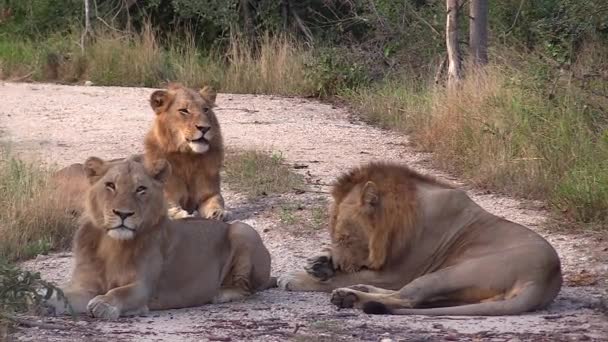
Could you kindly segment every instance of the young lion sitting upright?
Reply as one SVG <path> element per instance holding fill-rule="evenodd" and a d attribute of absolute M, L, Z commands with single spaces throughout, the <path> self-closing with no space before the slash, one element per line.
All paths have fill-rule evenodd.
<path fill-rule="evenodd" d="M 252 227 L 240 222 L 230 224 L 218 221 L 193 218 L 181 220 L 168 220 L 162 184 L 169 178 L 171 166 L 164 160 L 159 159 L 145 165 L 138 156 L 108 163 L 92 156 L 84 164 L 84 170 L 91 184 L 86 197 L 86 208 L 75 236 L 73 246 L 75 266 L 70 284 L 63 291 L 75 313 L 87 312 L 94 317 L 113 319 L 125 315 L 145 312 L 149 310 L 179 308 L 198 306 L 209 302 L 218 303 L 242 299 L 256 291 L 272 285 L 270 278 L 271 258 L 259 235 Z M 55 298 L 49 302 L 58 313 L 65 312 L 66 306 Z"/>
<path fill-rule="evenodd" d="M 527 228 L 489 213 L 472 201 L 464 191 L 456 189 L 419 174 L 403 166 L 379 163 L 372 163 L 350 171 L 339 178 L 332 192 L 334 202 L 331 209 L 330 224 L 331 248 L 310 260 L 305 270 L 279 277 L 279 286 L 290 291 L 332 291 L 331 302 L 339 307 L 363 309 L 367 313 L 442 315 L 513 315 L 546 307 L 560 291 L 562 280 L 560 261 L 554 248 L 539 235 Z"/>
<path fill-rule="evenodd" d="M 224 156 L 223 141 L 219 123 L 212 109 L 215 105 L 216 93 L 212 88 L 205 86 L 198 92 L 177 84 L 170 84 L 166 90 L 157 90 L 151 94 L 150 104 L 156 115 L 152 127 L 147 133 L 144 143 L 144 155 L 146 163 L 154 163 L 162 158 L 171 164 L 172 171 L 165 183 L 164 191 L 168 204 L 168 211 L 171 218 L 191 217 L 196 211 L 201 217 L 221 220 L 225 219 L 224 199 L 221 194 L 220 183 L 220 171 Z M 57 172 L 54 177 L 60 194 L 66 197 L 68 208 L 79 214 L 84 210 L 82 203 L 84 194 L 89 186 L 82 164 L 76 163 Z"/>
<path fill-rule="evenodd" d="M 145 162 L 154 162 L 159 159 L 167 159 L 171 165 L 173 172 L 165 184 L 165 194 L 169 204 L 169 213 L 174 218 L 189 217 L 195 210 L 204 218 L 224 219 L 225 214 L 224 201 L 220 191 L 220 170 L 224 156 L 223 143 L 219 123 L 212 109 L 215 105 L 216 92 L 206 85 L 198 92 L 177 84 L 170 84 L 166 90 L 158 90 L 152 93 L 149 103 L 156 114 L 153 126 L 145 137 Z"/>

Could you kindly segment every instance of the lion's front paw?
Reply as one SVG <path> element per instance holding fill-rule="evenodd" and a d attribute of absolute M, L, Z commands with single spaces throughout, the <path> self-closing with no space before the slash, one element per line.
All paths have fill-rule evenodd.
<path fill-rule="evenodd" d="M 335 271 L 333 267 L 332 261 L 330 256 L 326 255 L 321 255 L 315 257 L 309 258 L 304 268 L 308 274 L 312 276 L 321 280 L 327 280 L 335 275 Z"/>
<path fill-rule="evenodd" d="M 348 288 L 339 288 L 332 291 L 330 302 L 340 308 L 354 308 L 355 304 L 359 299 L 356 293 Z"/>
<path fill-rule="evenodd" d="M 210 208 L 206 209 L 203 215 L 204 218 L 208 219 L 212 219 L 222 221 L 226 221 L 227 219 L 227 212 L 224 208 L 218 207 L 214 208 Z"/>
<path fill-rule="evenodd" d="M 176 207 L 170 207 L 168 210 L 168 215 L 170 219 L 174 220 L 186 218 L 194 216 L 190 214 L 185 210 L 178 206 L 174 206 Z"/>
<path fill-rule="evenodd" d="M 107 297 L 104 295 L 99 295 L 90 300 L 87 306 L 87 310 L 92 317 L 105 319 L 110 320 L 114 320 L 120 317 L 120 310 L 116 307 L 110 304 Z"/>
<path fill-rule="evenodd" d="M 282 290 L 289 291 L 293 290 L 290 287 L 290 283 L 294 282 L 296 278 L 295 274 L 291 273 L 290 274 L 286 274 L 282 275 L 277 278 L 277 287 Z"/>

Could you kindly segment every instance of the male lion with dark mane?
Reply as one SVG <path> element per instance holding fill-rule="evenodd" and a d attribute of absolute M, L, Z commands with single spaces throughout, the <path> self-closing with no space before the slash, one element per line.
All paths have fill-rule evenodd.
<path fill-rule="evenodd" d="M 209 302 L 220 303 L 242 299 L 255 292 L 274 285 L 270 277 L 271 258 L 258 233 L 250 226 L 240 222 L 230 224 L 214 220 L 191 218 L 180 220 L 168 220 L 162 184 L 170 177 L 170 165 L 161 158 L 143 165 L 140 155 L 118 161 L 107 162 L 93 156 L 85 162 L 83 168 L 91 185 L 86 196 L 86 208 L 75 236 L 73 246 L 75 265 L 71 281 L 63 291 L 75 313 L 87 312 L 94 317 L 109 319 L 156 310 L 198 306 Z M 55 297 L 48 302 L 59 313 L 66 312 L 66 306 Z"/>
<path fill-rule="evenodd" d="M 441 315 L 514 315 L 546 307 L 560 291 L 562 280 L 560 261 L 555 249 L 538 234 L 525 227 L 488 213 L 469 198 L 465 192 L 417 173 L 404 166 L 382 163 L 372 163 L 352 170 L 339 178 L 332 191 L 333 200 L 330 221 L 331 247 L 319 256 L 310 259 L 304 271 L 281 276 L 278 283 L 281 288 L 292 291 L 332 291 L 331 302 L 341 308 L 358 308 L 367 313 Z"/>
<path fill-rule="evenodd" d="M 223 141 L 219 123 L 212 109 L 215 105 L 216 93 L 211 87 L 205 86 L 198 92 L 178 84 L 170 84 L 167 89 L 154 91 L 150 98 L 150 104 L 156 115 L 152 128 L 147 133 L 144 143 L 144 155 L 146 163 L 153 163 L 161 159 L 167 160 L 172 165 L 172 173 L 166 181 L 164 190 L 168 203 L 168 210 L 171 218 L 180 218 L 189 217 L 196 213 L 203 217 L 221 220 L 225 218 L 224 200 L 221 194 L 220 183 L 220 171 L 224 156 Z M 69 207 L 79 214 L 83 209 L 83 197 L 88 185 L 82 164 L 77 163 L 60 170 L 55 176 L 59 189 L 69 200 Z"/>

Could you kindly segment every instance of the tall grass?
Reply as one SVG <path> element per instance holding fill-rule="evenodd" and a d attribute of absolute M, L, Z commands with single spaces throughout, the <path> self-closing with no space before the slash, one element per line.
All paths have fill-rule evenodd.
<path fill-rule="evenodd" d="M 0 259 L 5 259 L 10 261 L 32 257 L 40 253 L 45 253 L 52 249 L 67 247 L 70 243 L 75 226 L 74 220 L 66 211 L 61 198 L 54 193 L 49 177 L 49 171 L 34 164 L 29 164 L 13 157 L 6 146 L 0 145 L 0 237 Z"/>
<path fill-rule="evenodd" d="M 412 83 L 404 80 L 381 84 L 375 88 L 344 94 L 368 120 L 386 127 L 399 129 L 412 133 L 415 142 L 423 149 L 433 151 L 442 166 L 465 175 L 480 185 L 526 197 L 547 200 L 555 209 L 580 222 L 605 221 L 608 217 L 608 126 L 598 126 L 591 118 L 608 120 L 608 115 L 589 108 L 578 88 L 572 85 L 559 88 L 550 99 L 547 94 L 546 84 L 533 79 L 523 72 L 504 66 L 487 67 L 483 72 L 468 75 L 454 93 L 441 88 Z"/>
<path fill-rule="evenodd" d="M 186 39 L 170 38 L 163 45 L 151 26 L 147 24 L 141 32 L 121 32 L 109 30 L 101 30 L 87 43 L 83 53 L 76 36 L 53 36 L 44 41 L 36 42 L 0 36 L 0 76 L 5 79 L 23 79 L 75 82 L 88 80 L 98 85 L 138 86 L 159 87 L 169 81 L 178 81 L 194 87 L 210 83 L 226 92 L 279 94 L 284 95 L 311 95 L 314 91 L 312 83 L 304 74 L 307 52 L 292 40 L 284 36 L 265 35 L 256 46 L 234 35 L 225 51 L 215 50 L 203 54 L 191 35 L 186 34 Z"/>
<path fill-rule="evenodd" d="M 287 95 L 294 95 L 311 94 L 315 91 L 312 85 L 305 76 L 305 58 L 306 52 L 291 40 L 286 37 L 272 37 L 265 35 L 262 39 L 257 53 L 253 52 L 254 47 L 242 39 L 234 37 L 231 39 L 230 46 L 226 55 L 228 60 L 221 88 L 238 93 L 265 93 Z"/>

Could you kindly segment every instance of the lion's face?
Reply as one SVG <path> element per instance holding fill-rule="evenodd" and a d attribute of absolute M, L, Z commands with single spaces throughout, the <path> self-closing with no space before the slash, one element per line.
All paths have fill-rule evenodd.
<path fill-rule="evenodd" d="M 131 240 L 139 234 L 145 233 L 145 228 L 157 224 L 166 212 L 165 201 L 163 195 L 163 183 L 170 172 L 170 165 L 163 159 L 150 166 L 145 166 L 139 159 L 131 158 L 114 162 L 108 162 L 92 156 L 85 162 L 84 166 L 88 179 L 92 185 L 89 191 L 87 199 L 87 213 L 98 228 L 105 230 L 109 237 L 119 240 Z"/>
<path fill-rule="evenodd" d="M 355 272 L 367 264 L 369 253 L 369 239 L 375 225 L 375 217 L 377 201 L 377 197 L 370 192 L 369 186 L 364 186 L 358 185 L 353 188 L 348 195 L 344 197 L 341 201 L 333 204 L 330 210 L 330 228 L 332 243 L 333 266 L 346 272 Z"/>
<path fill-rule="evenodd" d="M 207 86 L 197 92 L 179 85 L 170 85 L 168 89 L 156 91 L 152 94 L 150 100 L 151 106 L 157 115 L 157 119 L 162 122 L 162 126 L 167 132 L 176 151 L 198 153 L 202 154 L 208 151 L 215 138 L 219 135 L 219 125 L 216 117 L 212 109 L 215 105 L 216 93 L 213 89 Z"/>

